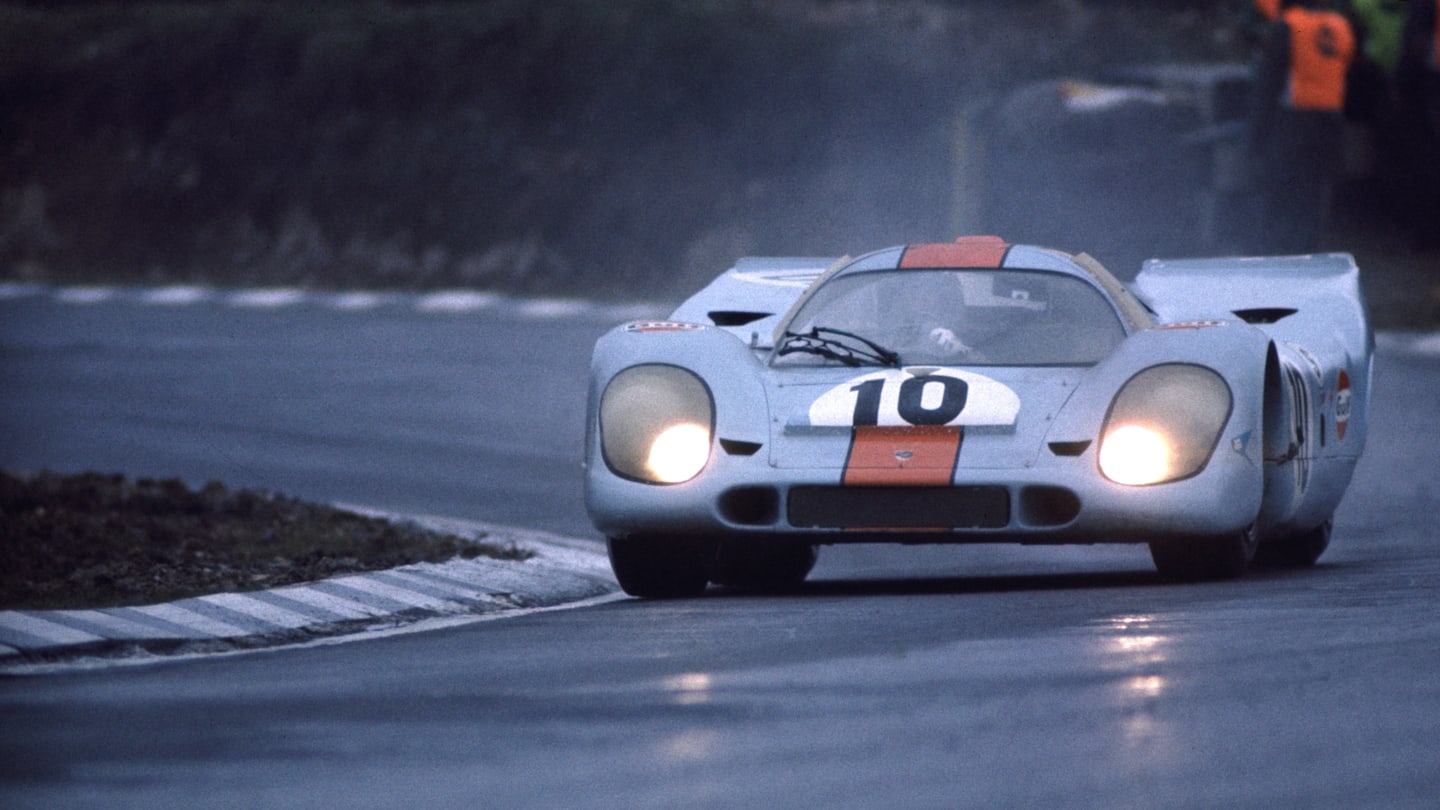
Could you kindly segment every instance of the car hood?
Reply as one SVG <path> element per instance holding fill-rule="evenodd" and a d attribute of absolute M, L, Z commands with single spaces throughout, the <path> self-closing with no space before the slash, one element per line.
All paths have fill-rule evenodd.
<path fill-rule="evenodd" d="M 898 427 L 923 424 L 958 426 L 963 430 L 963 443 L 956 462 L 956 469 L 1012 469 L 1033 466 L 1052 422 L 1088 370 L 1081 367 L 964 367 L 844 368 L 827 366 L 776 370 L 767 385 L 771 416 L 770 464 L 782 468 L 844 469 L 856 424 Z"/>

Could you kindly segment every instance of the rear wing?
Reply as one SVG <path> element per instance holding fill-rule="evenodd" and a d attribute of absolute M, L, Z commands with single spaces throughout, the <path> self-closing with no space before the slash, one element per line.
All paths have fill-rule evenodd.
<path fill-rule="evenodd" d="M 1363 356 L 1374 344 L 1355 259 L 1348 252 L 1311 255 L 1170 260 L 1154 259 L 1147 261 L 1131 286 L 1138 297 L 1157 314 L 1160 325 L 1194 321 L 1238 319 L 1261 328 L 1278 339 L 1295 340 L 1303 344 L 1337 343 L 1352 357 Z"/>
<path fill-rule="evenodd" d="M 1265 430 L 1266 490 L 1265 523 L 1295 531 L 1307 530 L 1323 520 L 1345 486 L 1365 444 L 1374 342 L 1353 256 L 1341 253 L 1274 257 L 1147 261 L 1134 283 L 1135 293 L 1159 315 L 1159 326 L 1203 326 L 1212 321 L 1244 321 L 1267 335 L 1272 349 L 1265 376 Z"/>

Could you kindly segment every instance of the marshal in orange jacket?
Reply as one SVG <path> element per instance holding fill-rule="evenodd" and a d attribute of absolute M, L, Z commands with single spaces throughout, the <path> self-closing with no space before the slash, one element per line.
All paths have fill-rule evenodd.
<path fill-rule="evenodd" d="M 1290 59 L 1286 98 L 1289 108 L 1300 110 L 1340 111 L 1344 106 L 1346 77 L 1355 49 L 1355 38 L 1350 25 L 1344 16 L 1336 12 L 1295 6 L 1285 10 L 1280 18 L 1290 30 Z"/>

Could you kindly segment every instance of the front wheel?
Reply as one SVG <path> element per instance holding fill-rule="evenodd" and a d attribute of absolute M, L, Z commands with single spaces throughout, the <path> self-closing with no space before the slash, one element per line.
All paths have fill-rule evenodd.
<path fill-rule="evenodd" d="M 711 565 L 710 579 L 720 585 L 745 590 L 768 592 L 786 591 L 798 587 L 813 569 L 818 557 L 817 547 L 811 544 L 779 540 L 759 540 L 746 538 L 725 540 L 720 543 Z"/>
<path fill-rule="evenodd" d="M 1327 520 L 1310 531 L 1267 540 L 1259 546 L 1255 560 L 1256 564 L 1276 568 L 1302 568 L 1314 565 L 1329 546 L 1334 520 Z"/>
<path fill-rule="evenodd" d="M 704 591 L 708 583 L 707 560 L 707 544 L 692 538 L 642 537 L 608 538 L 607 545 L 611 566 L 617 580 L 623 590 L 633 596 L 648 598 L 680 598 L 698 596 Z"/>
<path fill-rule="evenodd" d="M 1256 555 L 1258 543 L 1254 525 L 1242 531 L 1216 537 L 1176 540 L 1154 541 L 1148 544 L 1152 559 L 1161 576 L 1172 581 L 1189 582 L 1212 581 L 1238 578 L 1243 574 Z"/>

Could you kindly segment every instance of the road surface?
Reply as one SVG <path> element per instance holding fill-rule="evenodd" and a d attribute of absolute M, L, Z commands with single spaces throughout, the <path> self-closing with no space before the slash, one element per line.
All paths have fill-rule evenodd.
<path fill-rule="evenodd" d="M 1191 587 L 1160 584 L 1143 550 L 1124 547 L 1033 549 L 1003 547 L 826 549 L 807 589 L 790 597 L 746 597 L 716 593 L 684 602 L 627 601 L 353 643 L 0 680 L 0 803 L 7 807 L 865 807 L 1064 806 L 1119 807 L 1434 806 L 1440 789 L 1440 469 L 1440 357 L 1389 340 L 1377 361 L 1370 447 L 1337 519 L 1334 544 L 1316 569 Z M 77 291 L 16 294 L 0 301 L 0 467 L 99 470 L 269 488 L 292 495 L 530 526 L 593 539 L 580 502 L 579 444 L 589 343 L 623 312 L 569 302 L 295 297 L 185 291 Z"/>

